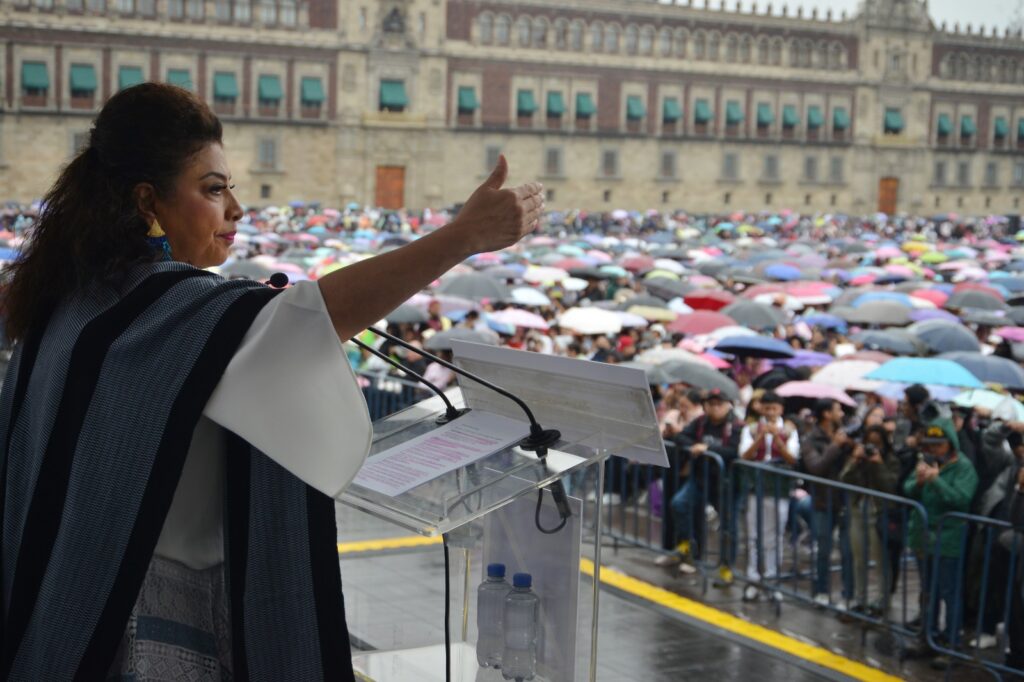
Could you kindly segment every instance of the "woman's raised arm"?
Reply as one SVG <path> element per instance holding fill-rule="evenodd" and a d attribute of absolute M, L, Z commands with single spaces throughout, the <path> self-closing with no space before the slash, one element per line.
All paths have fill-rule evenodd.
<path fill-rule="evenodd" d="M 330 317 L 340 339 L 344 341 L 383 318 L 396 307 L 466 258 L 477 253 L 498 250 L 513 244 L 534 229 L 545 206 L 540 183 L 531 183 L 508 189 L 501 189 L 508 174 L 508 163 L 502 155 L 491 175 L 468 199 L 457 217 L 449 224 L 401 248 L 364 260 L 331 273 L 318 281 Z"/>

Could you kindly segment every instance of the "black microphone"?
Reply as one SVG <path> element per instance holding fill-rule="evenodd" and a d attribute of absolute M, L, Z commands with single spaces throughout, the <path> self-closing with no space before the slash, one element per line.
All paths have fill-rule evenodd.
<path fill-rule="evenodd" d="M 484 386 L 515 402 L 525 413 L 530 423 L 530 435 L 519 442 L 519 447 L 525 450 L 537 452 L 540 457 L 546 455 L 547 448 L 559 440 L 561 436 L 559 430 L 543 429 L 537 421 L 529 407 L 520 398 L 488 381 L 462 369 L 457 366 L 427 352 L 423 349 L 416 347 L 397 337 L 374 327 L 368 327 L 367 329 L 407 349 L 411 350 L 427 357 L 458 374 Z"/>
<path fill-rule="evenodd" d="M 276 272 L 269 277 L 267 284 L 277 289 L 283 288 L 289 284 L 289 279 L 286 274 L 280 272 Z"/>
<path fill-rule="evenodd" d="M 446 412 L 435 420 L 437 424 L 445 424 L 457 418 L 470 411 L 469 408 L 457 409 L 440 388 L 409 368 L 394 360 L 384 353 L 353 337 L 351 341 L 359 347 L 367 351 L 403 372 L 407 375 L 428 388 L 442 400 L 446 407 Z"/>

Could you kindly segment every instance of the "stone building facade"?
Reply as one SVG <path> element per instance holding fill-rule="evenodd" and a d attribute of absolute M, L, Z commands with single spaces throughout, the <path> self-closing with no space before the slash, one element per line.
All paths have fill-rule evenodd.
<path fill-rule="evenodd" d="M 551 208 L 683 208 L 694 211 L 779 209 L 856 212 L 1018 213 L 1024 180 L 1024 42 L 1020 35 L 965 26 L 935 26 L 924 0 L 865 0 L 856 16 L 845 17 L 764 4 L 743 11 L 722 0 L 446 0 L 0 0 L 0 199 L 27 201 L 38 197 L 87 136 L 91 119 L 111 93 L 143 80 L 168 81 L 195 90 L 223 117 L 229 159 L 243 202 L 260 205 L 298 200 L 420 208 L 462 201 L 486 175 L 500 153 L 507 154 L 513 182 L 543 180 Z"/>

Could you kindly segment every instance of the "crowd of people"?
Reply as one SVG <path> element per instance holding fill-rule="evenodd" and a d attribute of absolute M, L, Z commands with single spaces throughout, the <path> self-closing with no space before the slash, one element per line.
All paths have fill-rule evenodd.
<path fill-rule="evenodd" d="M 943 513 L 960 512 L 1007 521 L 1024 530 L 1024 406 L 1015 397 L 1024 392 L 1024 296 L 1024 233 L 1007 217 L 802 215 L 791 212 L 692 216 L 682 212 L 549 212 L 535 236 L 503 252 L 475 256 L 381 322 L 413 345 L 450 358 L 452 338 L 635 368 L 646 371 L 665 440 L 672 444 L 678 476 L 654 511 L 674 524 L 676 550 L 658 560 L 688 573 L 704 551 L 708 513 L 747 529 L 744 599 L 781 598 L 771 587 L 787 537 L 813 548 L 815 602 L 884 617 L 908 550 L 917 558 L 925 595 L 935 586 L 946 617 L 933 625 L 947 641 L 955 640 L 971 614 L 983 612 L 981 631 L 970 633 L 977 648 L 992 647 L 1000 621 L 1010 637 L 1006 664 L 1024 670 L 1023 535 L 1009 529 L 990 544 L 972 542 L 965 575 L 977 575 L 987 551 L 990 582 L 983 601 L 959 568 L 962 531 L 956 524 L 938 525 Z M 224 276 L 263 279 L 282 271 L 292 280 L 312 279 L 383 250 L 400 246 L 450 219 L 456 211 L 390 212 L 350 205 L 338 210 L 298 203 L 248 211 L 239 225 L 234 258 L 219 269 Z M 789 479 L 783 494 L 757 494 L 749 481 L 722 499 L 716 474 L 698 474 L 696 463 L 711 454 L 729 471 L 736 461 L 762 462 L 812 477 L 854 486 L 863 493 Z M 366 331 L 358 338 L 444 387 L 454 380 L 449 370 Z M 0 258 L 13 256 L 32 226 L 33 207 L 10 207 L 0 212 Z M 345 347 L 354 369 L 365 374 L 395 371 L 377 356 L 350 343 Z M 869 491 L 916 501 L 927 511 L 928 528 L 916 514 Z M 618 487 L 612 474 L 604 501 L 614 504 L 637 492 Z M 869 566 L 884 567 L 882 589 L 869 590 Z M 840 587 L 832 588 L 832 566 L 838 554 Z M 720 580 L 730 584 L 732 567 L 727 561 Z"/>

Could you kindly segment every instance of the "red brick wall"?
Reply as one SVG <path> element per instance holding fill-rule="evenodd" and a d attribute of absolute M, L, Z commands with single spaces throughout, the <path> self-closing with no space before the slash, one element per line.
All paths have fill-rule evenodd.
<path fill-rule="evenodd" d="M 484 65 L 482 83 L 481 114 L 483 126 L 506 126 L 510 125 L 511 99 L 511 78 L 512 70 L 507 63 L 499 63 Z"/>
<path fill-rule="evenodd" d="M 338 26 L 338 0 L 309 0 L 308 10 L 309 22 L 311 28 L 336 29 Z M 253 6 L 253 12 L 257 8 Z"/>
<path fill-rule="evenodd" d="M 625 106 L 624 101 L 621 96 L 621 81 L 617 79 L 603 78 L 598 82 L 597 105 L 597 127 L 598 131 L 619 132 L 621 119 L 620 108 Z"/>

